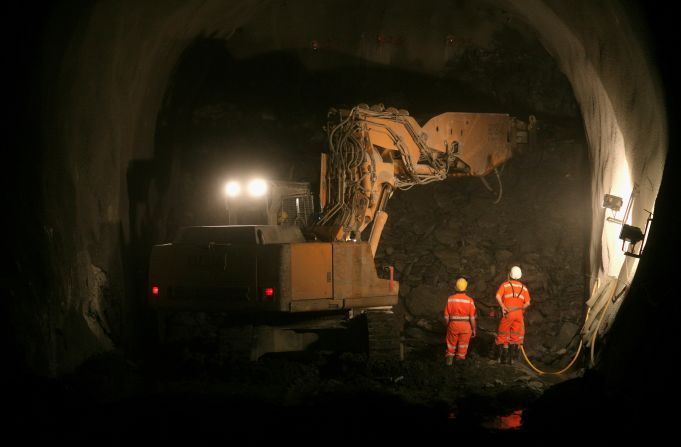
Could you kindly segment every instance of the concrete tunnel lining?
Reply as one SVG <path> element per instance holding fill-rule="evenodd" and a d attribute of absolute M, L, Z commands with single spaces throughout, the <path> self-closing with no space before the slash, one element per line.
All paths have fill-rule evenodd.
<path fill-rule="evenodd" d="M 107 333 L 93 333 L 85 321 L 78 321 L 100 275 L 93 265 L 107 272 L 109 282 L 124 297 L 119 315 L 135 311 L 125 279 L 126 260 L 120 250 L 121 242 L 130 240 L 126 171 L 129 160 L 153 156 L 155 123 L 171 73 L 183 51 L 197 36 L 208 35 L 227 38 L 269 2 L 224 2 L 210 1 L 171 6 L 160 15 L 156 5 L 131 3 L 124 9 L 114 2 L 99 2 L 81 19 L 78 35 L 74 37 L 54 73 L 56 87 L 50 95 L 54 114 L 47 122 L 47 132 L 53 145 L 65 149 L 47 153 L 44 190 L 59 199 L 47 203 L 46 237 L 50 242 L 52 286 L 52 325 L 68 328 L 61 337 L 75 349 L 56 350 L 52 326 L 41 335 L 53 347 L 35 353 L 34 366 L 52 374 L 68 371 L 89 355 L 112 346 Z M 666 150 L 666 120 L 660 89 L 649 61 L 628 16 L 616 1 L 565 6 L 558 2 L 503 2 L 497 3 L 530 26 L 569 78 L 584 117 L 594 168 L 592 199 L 594 219 L 591 240 L 591 266 L 593 278 L 602 278 L 601 287 L 607 287 L 607 276 L 618 276 L 619 282 L 630 283 L 637 265 L 621 255 L 620 243 L 606 226 L 600 204 L 604 192 L 628 197 L 628 191 L 615 184 L 616 172 L 623 156 L 632 170 L 629 180 L 641 187 L 632 212 L 633 224 L 642 227 L 646 224 L 643 209 L 652 209 L 658 192 Z M 75 202 L 79 215 L 63 216 L 67 202 Z M 135 335 L 128 329 L 120 328 L 122 339 L 131 342 Z M 61 263 L 68 252 L 78 253 L 75 263 Z M 365 53 L 381 62 L 386 55 Z M 286 47 L 286 36 L 279 36 L 279 45 Z M 91 114 L 91 104 L 97 104 L 97 114 Z M 330 11 L 341 7 L 339 3 L 328 7 Z M 612 27 L 602 26 L 605 19 Z M 47 362 L 36 359 L 47 356 Z"/>
<path fill-rule="evenodd" d="M 624 256 L 619 238 L 619 227 L 607 222 L 601 200 L 604 194 L 613 194 L 634 202 L 629 223 L 644 229 L 647 216 L 644 210 L 654 211 L 654 203 L 658 193 L 667 147 L 667 131 L 664 104 L 656 75 L 649 66 L 645 53 L 626 17 L 618 17 L 615 3 L 600 3 L 592 6 L 599 11 L 589 13 L 577 12 L 581 16 L 579 24 L 561 22 L 559 15 L 569 16 L 570 12 L 560 9 L 559 5 L 552 5 L 555 9 L 539 4 L 528 5 L 526 18 L 535 26 L 548 50 L 558 61 L 572 85 L 583 116 L 592 160 L 592 231 L 590 248 L 592 283 L 598 281 L 593 293 L 604 301 L 614 296 L 603 292 L 610 282 L 616 281 L 618 292 L 630 285 L 639 260 Z M 623 45 L 606 46 L 607 35 L 604 27 L 598 26 L 604 20 L 614 24 L 618 29 L 617 41 Z M 605 325 L 600 329 L 605 332 L 614 319 L 622 298 L 605 315 Z M 586 327 L 597 328 L 591 323 L 603 316 L 595 311 Z M 640 187 L 639 192 L 631 196 L 634 183 Z M 591 331 L 584 335 L 586 343 L 591 342 Z M 584 38 L 594 31 L 597 37 Z"/>

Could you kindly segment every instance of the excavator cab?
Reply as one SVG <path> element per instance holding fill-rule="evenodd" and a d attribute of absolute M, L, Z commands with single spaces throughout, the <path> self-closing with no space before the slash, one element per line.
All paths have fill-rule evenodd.
<path fill-rule="evenodd" d="M 306 182 L 278 181 L 255 178 L 247 181 L 233 179 L 226 183 L 224 188 L 225 206 L 228 225 L 295 225 L 304 226 L 308 225 L 314 212 L 314 197 L 310 190 L 310 184 Z"/>

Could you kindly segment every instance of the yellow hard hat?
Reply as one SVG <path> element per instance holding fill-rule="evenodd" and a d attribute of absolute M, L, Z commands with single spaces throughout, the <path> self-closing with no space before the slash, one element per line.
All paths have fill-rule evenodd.
<path fill-rule="evenodd" d="M 468 285 L 468 283 L 466 279 L 462 277 L 461 277 L 456 280 L 455 286 L 456 290 L 457 291 L 462 292 L 466 290 Z"/>

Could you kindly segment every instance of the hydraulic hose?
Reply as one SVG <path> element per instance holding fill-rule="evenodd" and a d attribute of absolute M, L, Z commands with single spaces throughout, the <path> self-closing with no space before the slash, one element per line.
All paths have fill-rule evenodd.
<path fill-rule="evenodd" d="M 520 346 L 521 351 L 526 362 L 530 367 L 532 369 L 539 374 L 544 375 L 559 375 L 565 372 L 570 369 L 578 357 L 582 347 L 583 343 L 580 339 L 580 342 L 577 351 L 574 356 L 570 363 L 564 368 L 558 371 L 552 372 L 547 372 L 539 369 L 531 362 L 527 356 L 523 346 Z"/>
<path fill-rule="evenodd" d="M 577 359 L 581 351 L 583 345 L 583 341 L 581 339 L 578 348 L 575 354 L 569 364 L 561 370 L 553 372 L 548 372 L 541 370 L 534 365 L 529 359 L 524 349 L 524 345 L 520 345 L 520 349 L 523 355 L 524 359 L 528 365 L 532 369 L 539 374 L 544 375 L 558 375 L 562 374 L 570 369 Z M 588 307 L 582 327 L 581 331 L 587 323 L 591 308 Z M 592 291 L 592 295 L 596 290 L 600 282 L 597 280 Z M 592 357 L 593 355 L 593 339 L 592 341 Z M 598 326 L 600 328 L 600 320 Z M 601 322 L 603 317 L 601 315 Z M 597 333 L 598 329 L 597 327 L 596 331 Z M 609 302 L 613 300 L 610 299 Z"/>
<path fill-rule="evenodd" d="M 498 204 L 500 201 L 502 197 L 503 193 L 503 187 L 500 176 L 499 172 L 496 167 L 495 167 L 494 171 L 496 175 L 496 177 L 498 181 L 499 189 L 498 196 L 494 204 Z"/>
<path fill-rule="evenodd" d="M 497 199 L 492 203 L 497 204 L 500 202 L 503 194 L 503 187 L 499 172 L 497 168 L 493 169 L 496 176 L 499 188 L 497 195 Z M 490 186 L 485 177 L 481 176 L 479 177 L 486 189 L 491 192 L 494 193 L 494 189 Z"/>

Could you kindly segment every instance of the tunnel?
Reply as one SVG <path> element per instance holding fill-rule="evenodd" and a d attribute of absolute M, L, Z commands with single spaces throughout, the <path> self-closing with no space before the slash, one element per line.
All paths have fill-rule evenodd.
<path fill-rule="evenodd" d="M 673 25 L 669 10 L 633 2 L 483 1 L 372 2 L 252 1 L 156 2 L 60 1 L 39 12 L 16 8 L 12 55 L 18 67 L 16 129 L 20 134 L 4 189 L 9 200 L 5 278 L 5 369 L 11 379 L 15 426 L 39 439 L 60 438 L 77 441 L 104 435 L 114 444 L 136 439 L 173 441 L 252 436 L 251 440 L 304 439 L 312 433 L 343 433 L 351 440 L 379 439 L 387 425 L 386 439 L 448 437 L 461 433 L 489 439 L 539 440 L 548 432 L 577 440 L 589 432 L 610 440 L 653 429 L 656 435 L 672 429 L 671 418 L 662 406 L 675 392 L 672 373 L 675 302 L 672 246 L 678 248 L 674 210 L 674 69 L 669 61 Z M 182 226 L 226 224 L 222 182 L 244 172 L 285 180 L 305 181 L 319 188 L 319 154 L 326 150 L 326 120 L 329 107 L 351 107 L 364 102 L 405 109 L 421 124 L 442 112 L 507 113 L 522 120 L 537 116 L 537 147 L 510 158 L 497 177 L 452 179 L 397 192 L 386 207 L 390 214 L 375 260 L 380 275 L 393 268 L 401 290 L 395 311 L 405 326 L 406 365 L 367 365 L 353 356 L 331 355 L 322 363 L 273 356 L 252 364 L 218 364 L 202 346 L 185 346 L 184 361 L 173 364 L 150 361 L 158 350 L 153 312 L 145 303 L 151 246 L 171 241 Z M 489 359 L 494 331 L 494 291 L 512 264 L 521 265 L 535 301 L 527 318 L 527 354 L 541 372 L 562 369 L 579 347 L 581 356 L 569 376 L 548 376 L 534 370 L 506 370 L 497 378 Z M 481 331 L 471 354 L 475 365 L 453 373 L 443 365 L 444 330 L 436 325 L 441 305 L 458 274 L 466 275 L 479 305 Z M 644 238 L 631 246 L 622 237 L 625 226 Z M 605 208 L 609 196 L 621 199 L 621 208 Z M 32 23 L 34 31 L 25 36 L 21 22 Z M 262 418 L 269 419 L 269 430 L 258 430 Z M 68 412 L 88 415 L 71 421 Z M 522 425 L 512 422 L 522 412 Z"/>

